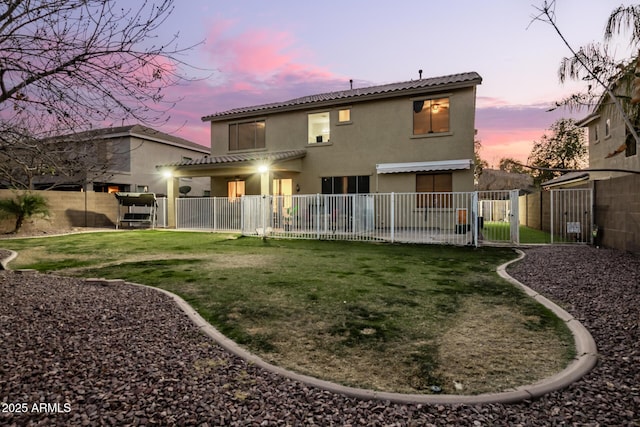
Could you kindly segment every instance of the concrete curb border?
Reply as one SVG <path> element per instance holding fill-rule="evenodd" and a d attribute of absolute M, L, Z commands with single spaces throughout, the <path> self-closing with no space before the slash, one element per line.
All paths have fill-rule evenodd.
<path fill-rule="evenodd" d="M 511 283 L 522 288 L 530 296 L 552 311 L 561 319 L 566 322 L 574 337 L 577 357 L 566 368 L 557 374 L 533 384 L 522 386 L 510 391 L 475 395 L 431 395 L 382 392 L 345 386 L 287 370 L 269 363 L 242 348 L 222 334 L 205 320 L 182 298 L 166 290 L 133 283 L 129 284 L 150 288 L 164 293 L 173 299 L 177 304 L 203 333 L 211 338 L 226 350 L 250 363 L 274 373 L 310 386 L 364 400 L 381 400 L 405 404 L 468 404 L 513 403 L 535 398 L 566 387 L 579 379 L 591 370 L 597 362 L 597 352 L 596 345 L 590 333 L 572 316 L 554 303 L 513 278 L 506 273 L 507 266 L 524 258 L 525 253 L 517 249 L 518 257 L 498 267 L 497 271 L 499 275 Z"/>
<path fill-rule="evenodd" d="M 88 283 L 101 284 L 105 286 L 127 284 L 147 288 L 161 292 L 170 297 L 195 325 L 207 336 L 211 338 L 226 350 L 248 362 L 276 374 L 305 384 L 309 386 L 363 400 L 379 400 L 405 404 L 462 404 L 473 405 L 480 404 L 513 403 L 536 398 L 548 393 L 565 388 L 588 373 L 597 364 L 597 347 L 591 335 L 579 321 L 557 305 L 513 278 L 506 271 L 507 266 L 524 258 L 525 253 L 517 249 L 518 257 L 498 267 L 497 271 L 500 276 L 514 285 L 520 287 L 530 296 L 552 311 L 561 319 L 566 322 L 573 335 L 576 348 L 576 358 L 563 370 L 557 374 L 533 384 L 519 387 L 509 391 L 476 395 L 431 395 L 382 392 L 345 386 L 287 370 L 269 363 L 242 348 L 222 334 L 210 324 L 192 307 L 178 295 L 160 288 L 120 280 L 86 279 Z M 1 262 L 5 269 L 7 263 L 15 258 L 15 251 L 10 258 Z"/>
<path fill-rule="evenodd" d="M 8 265 L 11 261 L 15 259 L 18 255 L 15 251 L 8 250 L 6 249 L 2 249 L 10 253 L 9 257 L 2 259 L 0 259 L 0 270 L 9 270 Z"/>

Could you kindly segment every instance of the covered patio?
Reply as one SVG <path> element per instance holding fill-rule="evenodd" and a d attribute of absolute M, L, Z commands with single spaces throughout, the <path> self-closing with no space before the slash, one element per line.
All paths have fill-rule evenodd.
<path fill-rule="evenodd" d="M 302 160 L 307 154 L 306 149 L 273 152 L 259 152 L 231 154 L 222 156 L 207 156 L 197 159 L 190 159 L 179 162 L 157 166 L 167 180 L 167 226 L 172 228 L 176 226 L 175 209 L 175 200 L 179 195 L 179 179 L 193 177 L 211 177 L 211 196 L 225 196 L 232 199 L 244 195 L 289 195 L 282 192 L 292 193 L 293 187 L 293 178 L 302 171 Z M 288 179 L 288 186 L 276 185 L 281 179 Z"/>

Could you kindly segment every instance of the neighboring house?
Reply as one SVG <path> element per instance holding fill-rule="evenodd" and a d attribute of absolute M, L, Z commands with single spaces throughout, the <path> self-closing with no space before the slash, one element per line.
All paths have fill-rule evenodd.
<path fill-rule="evenodd" d="M 100 171 L 89 171 L 87 187 L 89 191 L 104 192 L 152 192 L 163 195 L 167 189 L 166 178 L 155 168 L 158 163 L 187 161 L 208 154 L 209 148 L 141 125 L 126 126 L 98 129 L 60 138 L 67 143 L 88 146 L 95 151 L 95 162 L 91 165 L 92 169 L 104 169 Z M 187 196 L 209 196 L 210 183 L 208 179 L 194 179 L 187 177 L 179 180 L 178 185 L 192 187 Z M 60 187 L 69 190 L 80 190 L 84 185 L 76 181 Z M 40 188 L 46 187 L 48 182 L 59 177 L 40 177 L 38 184 Z"/>
<path fill-rule="evenodd" d="M 183 176 L 211 176 L 211 195 L 234 198 L 242 195 L 271 194 L 275 195 L 410 192 L 453 192 L 474 191 L 473 172 L 476 97 L 476 87 L 483 80 L 476 72 L 458 74 L 308 96 L 282 102 L 234 109 L 206 116 L 203 121 L 211 123 L 211 155 L 204 158 L 162 165 L 158 168 L 171 171 L 175 178 Z M 175 179 L 167 194 L 176 194 L 177 183 Z"/>
<path fill-rule="evenodd" d="M 601 97 L 593 111 L 583 119 L 576 122 L 576 126 L 587 128 L 588 132 L 588 171 L 581 171 L 571 172 L 540 184 L 544 189 L 565 188 L 585 185 L 590 181 L 608 179 L 628 175 L 628 171 L 640 171 L 640 157 L 638 153 L 638 144 L 624 122 L 620 113 L 613 103 L 609 94 L 605 93 Z M 612 88 L 614 92 L 619 94 L 621 99 L 628 98 L 629 85 L 626 78 L 617 81 Z M 635 116 L 630 118 L 636 129 L 640 133 L 640 112 L 636 107 Z"/>
<path fill-rule="evenodd" d="M 577 126 L 588 128 L 589 169 L 597 169 L 640 170 L 640 158 L 636 141 L 625 125 L 621 116 L 611 103 L 609 95 L 604 95 L 592 113 L 585 118 L 577 122 Z M 624 175 L 624 172 L 608 171 L 590 172 L 591 179 L 605 179 Z M 640 132 L 640 119 L 632 120 Z"/>
<path fill-rule="evenodd" d="M 531 175 L 522 173 L 514 173 L 502 170 L 484 168 L 478 179 L 478 184 L 476 188 L 479 191 L 497 191 L 518 189 L 526 193 L 530 193 L 534 191 L 533 177 Z"/>

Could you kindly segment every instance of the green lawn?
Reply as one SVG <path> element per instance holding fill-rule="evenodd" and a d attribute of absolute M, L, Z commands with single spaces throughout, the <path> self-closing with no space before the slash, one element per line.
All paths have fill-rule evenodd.
<path fill-rule="evenodd" d="M 34 268 L 40 271 L 87 277 L 121 278 L 166 289 L 181 295 L 222 333 L 271 362 L 301 372 L 342 383 L 390 391 L 428 392 L 435 384 L 448 393 L 475 393 L 496 391 L 525 384 L 561 370 L 573 354 L 572 337 L 563 322 L 495 274 L 496 266 L 516 256 L 507 248 L 382 244 L 334 241 L 266 240 L 223 234 L 158 231 L 147 230 L 72 235 L 42 239 L 4 240 L 0 246 L 21 253 L 10 268 Z M 454 389 L 454 381 L 465 388 Z"/>
<path fill-rule="evenodd" d="M 506 222 L 485 222 L 483 229 L 480 230 L 485 240 L 504 241 L 508 241 L 510 238 L 510 224 Z M 519 228 L 520 244 L 536 244 L 551 243 L 551 237 L 550 233 L 521 225 Z"/>

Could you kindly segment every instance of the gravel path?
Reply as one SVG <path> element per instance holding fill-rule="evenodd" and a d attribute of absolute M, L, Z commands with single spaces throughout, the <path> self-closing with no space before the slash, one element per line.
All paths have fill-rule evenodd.
<path fill-rule="evenodd" d="M 592 331 L 601 357 L 595 369 L 572 386 L 534 401 L 508 405 L 403 405 L 377 401 L 361 401 L 308 387 L 264 371 L 229 354 L 200 334 L 168 297 L 152 290 L 126 285 L 99 285 L 57 276 L 0 271 L 0 425 L 257 425 L 384 426 L 495 426 L 640 426 L 640 257 L 628 254 L 589 247 L 543 247 L 526 250 L 527 258 L 508 270 L 513 276 L 562 305 Z"/>

